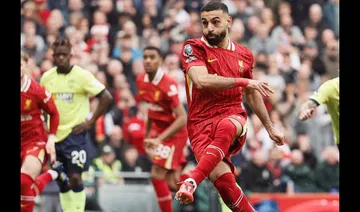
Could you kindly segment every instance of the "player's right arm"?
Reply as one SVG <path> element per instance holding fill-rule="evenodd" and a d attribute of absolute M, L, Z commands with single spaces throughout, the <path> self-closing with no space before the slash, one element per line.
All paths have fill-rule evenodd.
<path fill-rule="evenodd" d="M 306 120 L 312 117 L 313 114 L 315 110 L 315 108 L 321 104 L 326 104 L 330 95 L 332 94 L 333 90 L 330 83 L 329 82 L 331 81 L 327 81 L 319 87 L 318 91 L 315 91 L 313 95 L 309 97 L 309 99 L 301 106 L 299 118 L 301 120 Z"/>
<path fill-rule="evenodd" d="M 197 44 L 193 40 L 188 40 L 183 47 L 183 53 L 181 58 L 184 69 L 187 74 L 197 89 L 214 90 L 219 90 L 228 89 L 236 87 L 244 87 L 257 90 L 264 96 L 269 96 L 273 91 L 265 82 L 261 82 L 256 80 L 241 78 L 224 77 L 211 74 L 209 74 L 205 64 L 205 60 L 203 56 L 205 53 L 203 49 Z"/>

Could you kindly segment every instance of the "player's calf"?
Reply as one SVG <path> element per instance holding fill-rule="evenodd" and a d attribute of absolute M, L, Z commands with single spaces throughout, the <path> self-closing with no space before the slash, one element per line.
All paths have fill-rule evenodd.
<path fill-rule="evenodd" d="M 249 202 L 239 186 L 236 183 L 234 175 L 229 172 L 222 175 L 217 179 L 213 182 L 214 185 L 218 191 L 224 202 L 232 211 L 237 212 L 255 212 L 255 211 Z"/>
<path fill-rule="evenodd" d="M 32 185 L 34 181 L 32 178 L 32 177 L 25 173 L 21 173 L 21 211 L 24 212 L 33 212 L 35 193 L 33 189 L 32 190 Z"/>
<path fill-rule="evenodd" d="M 173 211 L 172 204 L 172 197 L 170 189 L 166 180 L 166 177 L 168 173 L 168 170 L 163 167 L 159 166 L 160 165 L 153 164 L 151 172 L 152 180 L 152 181 L 159 205 L 160 208 L 162 212 L 171 212 Z"/>

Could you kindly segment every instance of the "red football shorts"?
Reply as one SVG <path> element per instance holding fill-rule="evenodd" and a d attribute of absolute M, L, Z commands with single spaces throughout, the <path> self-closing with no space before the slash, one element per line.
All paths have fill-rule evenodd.
<path fill-rule="evenodd" d="M 222 119 L 204 126 L 200 129 L 196 131 L 199 133 L 194 133 L 194 136 L 190 137 L 190 141 L 192 149 L 194 153 L 196 160 L 199 161 L 204 151 L 207 147 L 213 141 L 216 130 L 216 128 L 218 124 Z M 243 116 L 239 115 L 232 115 L 228 117 L 225 118 L 231 118 L 237 120 L 243 127 L 243 131 L 241 135 L 232 143 L 228 151 L 223 153 L 225 153 L 225 158 L 224 156 L 223 161 L 227 163 L 230 167 L 233 173 L 235 172 L 235 168 L 230 159 L 232 155 L 240 151 L 244 144 L 245 144 L 246 138 L 246 134 L 247 130 L 246 125 L 246 120 Z"/>
<path fill-rule="evenodd" d="M 156 155 L 152 158 L 152 163 L 160 166 L 165 168 L 169 170 L 177 170 L 180 168 L 184 168 L 186 164 L 186 162 L 184 154 L 184 148 L 186 144 L 188 137 L 186 131 L 182 130 L 181 131 L 173 136 L 169 139 L 163 142 L 156 149 Z M 159 133 L 155 130 L 151 130 L 150 135 L 151 139 L 157 137 Z"/>
<path fill-rule="evenodd" d="M 47 159 L 48 156 L 47 156 L 45 148 L 46 144 L 46 142 L 31 142 L 30 144 L 24 145 L 21 146 L 21 165 L 27 156 L 31 155 L 39 159 L 39 160 L 42 164 L 42 166 L 46 165 Z"/>

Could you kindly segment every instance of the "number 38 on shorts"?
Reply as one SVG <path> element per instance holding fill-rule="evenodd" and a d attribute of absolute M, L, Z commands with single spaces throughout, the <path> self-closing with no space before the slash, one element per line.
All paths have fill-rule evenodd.
<path fill-rule="evenodd" d="M 157 156 L 163 159 L 167 159 L 170 155 L 171 151 L 171 148 L 168 146 L 161 144 L 160 143 L 156 149 L 156 154 L 155 152 L 156 156 Z"/>

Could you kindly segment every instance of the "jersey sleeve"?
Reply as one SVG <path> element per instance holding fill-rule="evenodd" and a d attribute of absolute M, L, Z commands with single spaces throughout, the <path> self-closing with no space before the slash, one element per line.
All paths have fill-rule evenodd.
<path fill-rule="evenodd" d="M 327 81 L 318 88 L 318 90 L 313 93 L 313 94 L 309 99 L 313 100 L 317 103 L 319 104 L 323 104 L 327 103 L 327 102 L 329 98 L 334 92 L 334 90 L 330 82 L 331 81 Z"/>
<path fill-rule="evenodd" d="M 247 69 L 244 71 L 244 75 L 243 76 L 244 78 L 253 79 L 253 70 L 255 66 L 255 62 L 254 57 L 252 53 L 248 48 L 246 53 L 250 56 L 250 58 L 251 66 Z"/>
<path fill-rule="evenodd" d="M 204 60 L 205 51 L 201 45 L 190 39 L 185 42 L 182 49 L 181 60 L 182 66 L 185 73 L 193 66 L 205 66 L 205 58 Z"/>
<path fill-rule="evenodd" d="M 99 81 L 95 78 L 95 77 L 90 71 L 84 70 L 83 71 L 81 76 L 83 80 L 82 81 L 83 85 L 82 83 L 83 88 L 85 91 L 87 93 L 94 96 L 98 95 L 99 93 L 105 89 L 105 85 L 104 85 Z"/>
<path fill-rule="evenodd" d="M 50 117 L 50 121 L 49 134 L 57 135 L 56 134 L 59 123 L 59 115 L 55 102 L 52 97 L 52 94 L 43 87 L 39 85 L 38 94 L 38 99 L 41 110 L 42 108 Z"/>
<path fill-rule="evenodd" d="M 178 89 L 175 83 L 176 82 L 172 82 L 171 84 L 170 82 L 167 89 L 167 93 L 166 94 L 170 101 L 170 107 L 173 109 L 177 107 L 181 104 L 178 96 Z"/>

